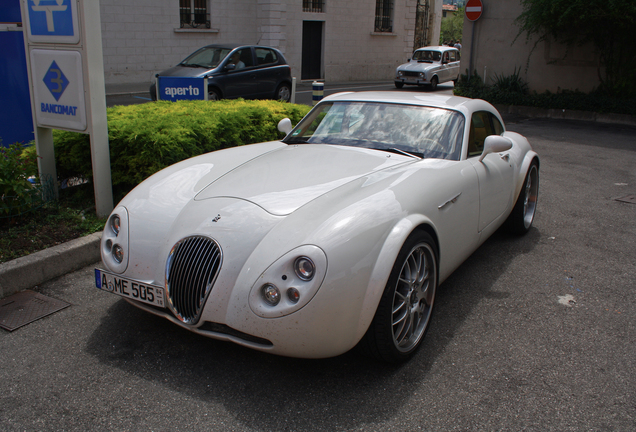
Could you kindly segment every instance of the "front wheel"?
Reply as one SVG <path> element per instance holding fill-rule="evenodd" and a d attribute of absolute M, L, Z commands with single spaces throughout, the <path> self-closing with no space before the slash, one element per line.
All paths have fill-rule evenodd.
<path fill-rule="evenodd" d="M 276 91 L 275 98 L 276 100 L 284 102 L 289 102 L 291 98 L 291 89 L 289 85 L 284 83 L 280 85 L 279 85 Z"/>
<path fill-rule="evenodd" d="M 401 82 L 395 81 L 394 83 L 396 88 L 400 89 L 403 88 L 404 84 L 405 83 Z"/>
<path fill-rule="evenodd" d="M 216 101 L 221 99 L 221 96 L 218 90 L 211 88 L 208 92 L 208 100 L 211 101 Z"/>
<path fill-rule="evenodd" d="M 438 80 L 437 76 L 435 76 L 431 78 L 430 85 L 430 90 L 436 90 L 438 84 Z"/>
<path fill-rule="evenodd" d="M 528 232 L 532 225 L 536 211 L 538 199 L 539 177 L 539 171 L 537 162 L 533 160 L 528 171 L 525 180 L 518 198 L 512 211 L 506 222 L 508 228 L 512 233 L 522 235 Z"/>
<path fill-rule="evenodd" d="M 400 362 L 409 359 L 419 347 L 428 329 L 432 314 L 437 287 L 437 255 L 435 243 L 429 234 L 422 231 L 416 231 L 410 235 L 399 253 L 389 278 L 374 318 L 365 336 L 365 349 L 380 360 L 391 362 Z"/>

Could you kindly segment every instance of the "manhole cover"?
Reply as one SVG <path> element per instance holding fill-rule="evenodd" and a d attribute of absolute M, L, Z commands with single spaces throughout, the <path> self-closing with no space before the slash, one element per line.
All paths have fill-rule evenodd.
<path fill-rule="evenodd" d="M 30 290 L 26 290 L 15 294 L 0 300 L 0 327 L 5 329 L 11 331 L 58 311 L 70 306 L 68 303 L 48 297 Z"/>
<path fill-rule="evenodd" d="M 628 195 L 614 199 L 617 201 L 629 203 L 636 204 L 636 194 L 632 194 Z"/>

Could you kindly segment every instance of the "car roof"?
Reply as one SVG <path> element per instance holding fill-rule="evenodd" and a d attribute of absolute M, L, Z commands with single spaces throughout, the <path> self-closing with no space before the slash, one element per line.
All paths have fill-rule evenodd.
<path fill-rule="evenodd" d="M 277 51 L 279 51 L 277 49 L 272 47 L 266 46 L 257 45 L 243 44 L 229 43 L 227 44 L 212 44 L 204 46 L 203 48 L 223 48 L 232 50 L 237 48 L 244 47 L 264 48 L 271 49 Z"/>
<path fill-rule="evenodd" d="M 412 92 L 396 91 L 370 91 L 368 92 L 349 92 L 337 93 L 324 98 L 323 101 L 371 102 L 404 104 L 433 107 L 453 110 L 461 112 L 468 118 L 475 111 L 486 110 L 497 112 L 495 108 L 489 103 L 483 100 L 439 94 L 425 94 Z"/>
<path fill-rule="evenodd" d="M 453 50 L 458 51 L 458 49 L 453 47 L 445 46 L 429 46 L 425 47 L 422 47 L 415 50 L 415 51 L 424 50 L 444 51 L 448 51 Z"/>

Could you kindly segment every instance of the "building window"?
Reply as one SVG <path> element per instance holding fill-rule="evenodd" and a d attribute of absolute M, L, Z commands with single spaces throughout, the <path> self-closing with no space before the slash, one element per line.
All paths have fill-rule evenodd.
<path fill-rule="evenodd" d="M 320 13 L 324 12 L 324 0 L 303 0 L 303 12 L 311 12 Z"/>
<path fill-rule="evenodd" d="M 201 27 L 206 28 L 210 28 L 210 21 L 209 14 L 207 10 L 207 0 L 180 0 L 180 28 L 197 28 Z"/>
<path fill-rule="evenodd" d="M 393 4 L 393 0 L 376 0 L 375 23 L 375 32 L 392 32 L 392 20 Z"/>

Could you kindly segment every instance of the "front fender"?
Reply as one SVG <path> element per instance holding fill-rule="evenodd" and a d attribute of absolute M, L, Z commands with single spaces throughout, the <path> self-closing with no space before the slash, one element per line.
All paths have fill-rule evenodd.
<path fill-rule="evenodd" d="M 368 290 L 360 311 L 356 337 L 358 341 L 363 337 L 370 325 L 374 317 L 382 295 L 386 286 L 390 274 L 399 253 L 408 236 L 418 227 L 422 225 L 427 225 L 434 230 L 432 222 L 427 217 L 417 214 L 413 214 L 398 221 L 388 235 L 383 246 L 379 253 L 374 267 L 369 280 Z"/>

